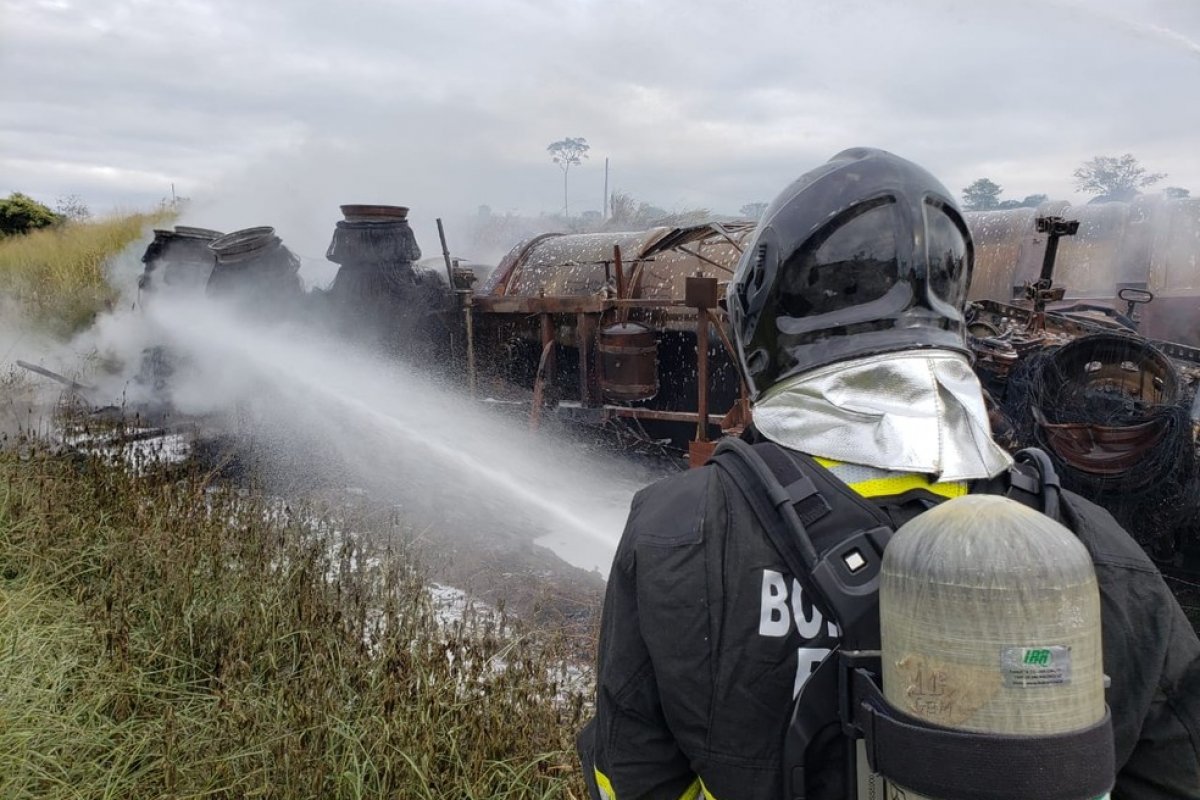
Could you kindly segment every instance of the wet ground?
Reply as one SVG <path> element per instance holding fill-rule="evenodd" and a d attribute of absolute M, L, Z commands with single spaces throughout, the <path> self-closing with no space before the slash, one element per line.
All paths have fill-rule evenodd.
<path fill-rule="evenodd" d="M 329 452 L 311 453 L 293 439 L 284 450 L 272 446 L 268 437 L 230 432 L 211 421 L 156 420 L 163 435 L 138 438 L 130 445 L 142 453 L 141 458 L 154 458 L 155 451 L 176 459 L 179 439 L 187 437 L 186 466 L 219 481 L 297 503 L 338 508 L 366 522 L 368 528 L 391 526 L 431 581 L 460 589 L 475 599 L 504 610 L 538 626 L 553 627 L 579 639 L 579 650 L 590 660 L 605 586 L 602 571 L 572 565 L 581 561 L 561 547 L 571 548 L 571 532 L 562 530 L 552 537 L 528 509 L 497 506 L 495 500 L 470 496 L 452 486 L 400 485 L 366 479 L 359 471 L 343 468 Z M 628 458 L 630 473 L 640 486 L 683 468 L 682 457 L 665 446 L 613 436 L 610 432 L 580 431 L 571 433 L 580 448 L 605 447 Z M 628 496 L 612 498 L 621 519 L 627 510 Z M 537 542 L 553 539 L 563 546 L 552 549 Z M 605 571 L 612 554 L 604 555 Z"/>
<path fill-rule="evenodd" d="M 110 409 L 89 415 L 62 437 L 66 445 L 122 457 L 135 466 L 163 461 L 184 465 L 229 485 L 261 492 L 291 502 L 343 508 L 367 520 L 393 519 L 430 580 L 461 590 L 470 596 L 541 626 L 558 628 L 580 638 L 580 652 L 589 652 L 604 594 L 605 581 L 601 572 L 572 565 L 572 559 L 537 542 L 547 540 L 545 529 L 534 526 L 515 509 L 499 507 L 468 496 L 455 497 L 453 490 L 419 496 L 404 488 L 364 482 L 337 468 L 328 455 L 307 454 L 302 447 L 288 447 L 284 464 L 280 452 L 251 433 L 231 433 L 223 427 L 228 420 L 173 419 L 163 415 L 141 415 L 127 420 L 118 409 Z M 643 484 L 683 468 L 681 457 L 668 447 L 616 436 L 612 431 L 576 431 L 580 447 L 604 446 L 625 456 Z M 1194 625 L 1200 630 L 1200 551 L 1177 564 L 1163 566 L 1165 578 Z M 314 459 L 323 461 L 319 470 L 313 467 Z"/>

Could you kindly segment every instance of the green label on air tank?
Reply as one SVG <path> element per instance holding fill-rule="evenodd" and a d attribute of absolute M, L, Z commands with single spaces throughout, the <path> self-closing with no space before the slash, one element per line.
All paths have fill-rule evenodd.
<path fill-rule="evenodd" d="M 1045 647 L 1038 649 L 1027 649 L 1023 660 L 1025 664 L 1043 666 L 1051 664 L 1051 651 Z"/>
<path fill-rule="evenodd" d="M 1008 647 L 1001 650 L 1001 670 L 1005 686 L 1027 688 L 1068 684 L 1071 680 L 1071 656 L 1069 647 L 1060 645 L 1037 647 Z"/>

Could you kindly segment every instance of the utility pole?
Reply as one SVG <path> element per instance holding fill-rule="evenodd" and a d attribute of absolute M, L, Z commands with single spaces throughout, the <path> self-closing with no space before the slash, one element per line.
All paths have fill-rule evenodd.
<path fill-rule="evenodd" d="M 607 156 L 605 159 L 604 190 L 602 219 L 607 221 L 608 215 L 608 204 L 609 194 L 608 190 L 609 182 L 609 159 Z"/>

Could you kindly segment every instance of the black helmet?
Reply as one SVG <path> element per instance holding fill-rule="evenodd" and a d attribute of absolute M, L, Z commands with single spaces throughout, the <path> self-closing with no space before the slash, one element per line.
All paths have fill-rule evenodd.
<path fill-rule="evenodd" d="M 963 311 L 974 258 L 973 240 L 953 198 L 932 175 L 911 162 L 879 149 L 850 148 L 792 183 L 766 209 L 752 242 L 745 250 L 728 290 L 728 308 L 740 355 L 755 398 L 780 380 L 821 366 L 868 355 L 918 348 L 940 348 L 967 352 Z"/>

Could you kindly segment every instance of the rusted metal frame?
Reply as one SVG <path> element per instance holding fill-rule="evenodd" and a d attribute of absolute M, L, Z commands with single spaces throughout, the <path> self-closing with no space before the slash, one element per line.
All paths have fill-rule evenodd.
<path fill-rule="evenodd" d="M 579 380 L 580 402 L 584 407 L 593 408 L 602 404 L 597 361 L 597 335 L 599 315 L 579 313 L 576 320 L 576 343 L 579 353 Z"/>
<path fill-rule="evenodd" d="M 639 292 L 641 284 L 642 277 L 646 263 L 653 259 L 640 259 L 636 261 L 636 266 L 629 282 L 628 291 L 630 297 L 636 296 Z"/>
<path fill-rule="evenodd" d="M 1092 323 L 1067 317 L 1052 309 L 1046 312 L 1047 318 L 1067 333 L 1082 335 L 1097 333 L 1112 333 L 1111 329 Z M 1002 302 L 987 299 L 974 302 L 985 310 L 1003 317 L 1010 318 L 1018 323 L 1028 324 L 1033 314 L 1029 309 Z M 1147 338 L 1145 341 L 1161 350 L 1165 354 L 1175 359 L 1200 364 L 1200 348 L 1173 342 Z"/>
<path fill-rule="evenodd" d="M 465 325 L 466 347 L 468 378 L 468 386 L 469 396 L 474 397 L 476 393 L 476 370 L 473 307 L 471 293 L 467 291 L 462 293 L 462 301 Z"/>
<path fill-rule="evenodd" d="M 1191 362 L 1193 365 L 1200 364 L 1200 349 L 1186 345 L 1173 342 L 1168 342 L 1157 340 L 1147 340 L 1152 344 L 1156 346 L 1170 357 Z"/>
<path fill-rule="evenodd" d="M 708 412 L 709 390 L 709 334 L 710 320 L 708 310 L 718 303 L 718 280 L 699 271 L 695 275 L 687 278 L 685 284 L 685 302 L 695 310 L 697 398 L 696 433 L 688 448 L 689 466 L 696 467 L 706 463 L 711 456 L 715 445 L 709 441 L 708 432 L 709 419 Z"/>
<path fill-rule="evenodd" d="M 525 314 L 556 313 L 571 314 L 589 312 L 599 312 L 609 308 L 612 301 L 601 297 L 577 296 L 562 297 L 526 296 L 515 297 L 495 296 L 475 296 L 474 306 L 482 313 L 513 314 Z"/>
<path fill-rule="evenodd" d="M 624 267 L 619 245 L 614 245 L 613 252 L 617 283 L 617 301 L 629 300 L 633 287 L 625 282 Z M 628 321 L 630 307 L 620 307 L 614 316 L 616 323 L 624 323 Z M 636 273 L 634 278 L 636 282 Z"/>
<path fill-rule="evenodd" d="M 554 359 L 554 342 L 550 341 L 543 345 L 533 389 L 533 394 L 531 403 L 529 425 L 530 430 L 535 431 L 539 429 L 543 406 L 547 374 L 552 368 L 552 363 Z"/>
<path fill-rule="evenodd" d="M 666 421 L 675 422 L 698 423 L 699 417 L 697 413 L 608 405 L 604 405 L 603 410 L 606 416 L 611 417 L 632 418 L 642 420 Z M 719 414 L 709 414 L 708 418 L 709 424 L 719 425 L 723 417 Z"/>
<path fill-rule="evenodd" d="M 504 297 L 475 295 L 472 304 L 480 313 L 513 314 L 557 314 L 602 313 L 613 309 L 634 308 L 668 308 L 685 306 L 681 301 L 649 298 L 635 298 L 618 300 L 597 296 L 562 296 L 548 297 L 544 296 Z"/>
<path fill-rule="evenodd" d="M 625 279 L 622 261 L 621 251 L 619 245 L 613 245 L 613 263 L 616 275 L 617 285 L 617 299 L 623 300 L 627 299 Z"/>
<path fill-rule="evenodd" d="M 712 222 L 711 227 L 719 233 L 728 243 L 734 247 L 736 251 L 740 254 L 744 252 L 744 250 L 740 244 L 733 239 L 731 235 L 721 223 L 717 222 Z"/>
<path fill-rule="evenodd" d="M 96 391 L 96 387 L 91 386 L 79 383 L 58 373 L 52 371 L 43 367 L 21 360 L 16 360 L 16 365 L 24 369 L 46 377 L 59 383 L 74 391 L 84 393 Z"/>
<path fill-rule="evenodd" d="M 1050 423 L 1036 407 L 1031 409 L 1035 420 L 1041 428 L 1054 452 L 1073 467 L 1083 472 L 1102 475 L 1121 475 L 1142 461 L 1150 450 L 1157 446 L 1168 433 L 1169 423 L 1162 418 L 1124 427 L 1105 426 L 1086 423 Z"/>
<path fill-rule="evenodd" d="M 437 218 L 436 222 L 447 274 L 448 286 L 452 292 L 454 289 L 454 283 L 453 270 L 442 220 L 441 218 Z"/>
<path fill-rule="evenodd" d="M 697 422 L 696 441 L 705 442 L 708 438 L 707 425 L 709 390 L 709 379 L 708 336 L 709 320 L 705 309 L 697 309 L 696 341 L 697 393 Z"/>
<path fill-rule="evenodd" d="M 652 298 L 631 298 L 624 300 L 616 300 L 610 301 L 615 308 L 674 308 L 684 307 L 685 303 L 679 300 L 664 300 Z"/>
<path fill-rule="evenodd" d="M 740 389 L 740 401 L 746 411 L 749 407 L 749 391 L 748 384 L 742 368 L 741 362 L 735 347 L 726 333 L 720 319 L 712 309 L 706 309 L 706 315 L 717 332 L 718 336 L 727 352 L 731 361 L 738 373 Z"/>
<path fill-rule="evenodd" d="M 553 386 L 555 379 L 556 368 L 555 349 L 555 332 L 553 319 L 550 314 L 544 313 L 540 315 L 541 329 L 541 338 L 543 346 L 534 383 L 530 417 L 530 430 L 537 430 L 540 426 L 541 415 L 547 392 L 547 385 Z"/>
<path fill-rule="evenodd" d="M 733 270 L 727 266 L 720 263 L 682 245 L 677 245 L 674 249 L 681 251 L 711 265 L 720 270 L 733 274 Z"/>

